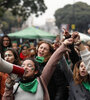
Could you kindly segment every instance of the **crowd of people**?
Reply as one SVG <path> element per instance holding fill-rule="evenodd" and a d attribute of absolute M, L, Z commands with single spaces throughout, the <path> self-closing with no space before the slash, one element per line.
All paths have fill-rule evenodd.
<path fill-rule="evenodd" d="M 50 43 L 46 41 L 40 41 L 38 42 L 36 47 L 28 42 L 27 41 L 22 44 L 21 47 L 18 46 L 16 41 L 11 41 L 10 37 L 6 35 L 0 38 L 0 54 L 1 52 L 0 63 L 0 100 L 90 100 L 90 45 L 86 45 L 80 40 L 80 36 L 77 32 L 73 32 L 72 35 L 66 30 L 64 28 L 64 34 L 63 32 L 64 38 L 62 39 L 61 40 L 59 35 L 57 35 L 56 40 L 52 43 Z M 20 71 L 22 75 L 18 75 L 18 71 L 18 67 Z M 13 70 L 12 72 L 10 71 Z"/>

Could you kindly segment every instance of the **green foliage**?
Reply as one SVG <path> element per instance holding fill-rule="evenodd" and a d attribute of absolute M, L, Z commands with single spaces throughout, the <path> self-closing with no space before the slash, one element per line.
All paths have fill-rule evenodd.
<path fill-rule="evenodd" d="M 44 13 L 47 8 L 44 3 L 44 0 L 0 0 L 0 17 L 2 17 L 4 13 L 2 13 L 2 9 L 3 11 L 3 12 L 7 10 L 8 9 L 15 15 L 23 16 L 24 20 L 25 20 L 29 17 L 31 13 L 36 14 L 37 17 L 38 15 L 43 13 L 43 11 Z"/>
<path fill-rule="evenodd" d="M 7 22 L 6 21 L 2 21 L 2 26 L 3 24 L 4 29 L 8 29 L 8 27 L 9 27 Z"/>
<path fill-rule="evenodd" d="M 76 26 L 76 30 L 79 31 L 83 32 L 87 30 L 88 28 L 88 24 L 90 24 L 90 5 L 86 4 L 87 3 L 78 2 L 72 5 L 69 4 L 65 6 L 64 7 L 59 9 L 55 12 L 56 24 L 60 29 L 60 25 L 63 24 L 70 24 L 68 25 L 75 24 Z"/>
<path fill-rule="evenodd" d="M 16 16 L 14 16 L 11 12 L 7 10 L 4 14 L 3 17 L 0 18 L 0 25 L 3 27 L 0 27 L 3 31 L 5 34 L 6 32 L 6 34 L 11 32 L 12 27 L 18 28 L 21 27 L 21 26 L 23 22 L 22 17 Z"/>

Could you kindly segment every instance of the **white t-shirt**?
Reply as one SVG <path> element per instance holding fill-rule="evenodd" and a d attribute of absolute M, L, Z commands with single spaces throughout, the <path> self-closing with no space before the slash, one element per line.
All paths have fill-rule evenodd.
<path fill-rule="evenodd" d="M 27 92 L 23 90 L 19 87 L 15 95 L 15 100 L 44 100 L 44 96 L 43 89 L 38 79 L 38 85 L 37 92 L 35 94 L 28 92 Z M 14 90 L 16 90 L 16 89 L 18 85 L 18 84 L 17 82 L 14 86 Z"/>

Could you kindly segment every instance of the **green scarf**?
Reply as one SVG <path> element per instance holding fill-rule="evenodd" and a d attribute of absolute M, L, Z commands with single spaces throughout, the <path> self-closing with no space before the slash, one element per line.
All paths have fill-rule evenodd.
<path fill-rule="evenodd" d="M 40 63 L 43 63 L 44 61 L 44 57 L 42 57 L 36 56 L 36 61 Z"/>
<path fill-rule="evenodd" d="M 38 83 L 37 79 L 35 79 L 31 82 L 25 83 L 21 83 L 20 81 L 20 87 L 25 91 L 33 93 L 36 93 L 38 85 Z"/>
<path fill-rule="evenodd" d="M 88 90 L 90 91 L 90 84 L 87 82 L 82 82 L 83 86 Z"/>

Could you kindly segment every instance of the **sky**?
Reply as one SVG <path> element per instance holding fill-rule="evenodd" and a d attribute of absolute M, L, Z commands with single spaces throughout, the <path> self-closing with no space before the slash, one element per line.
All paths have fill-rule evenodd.
<path fill-rule="evenodd" d="M 47 7 L 47 11 L 46 9 L 45 13 L 42 13 L 44 14 L 38 17 L 39 18 L 33 17 L 33 24 L 36 25 L 44 25 L 46 20 L 46 19 L 53 18 L 54 18 L 54 14 L 57 9 L 62 8 L 66 5 L 68 4 L 72 4 L 76 2 L 80 2 L 79 1 L 89 4 L 87 5 L 90 5 L 90 0 L 44 0 Z"/>

